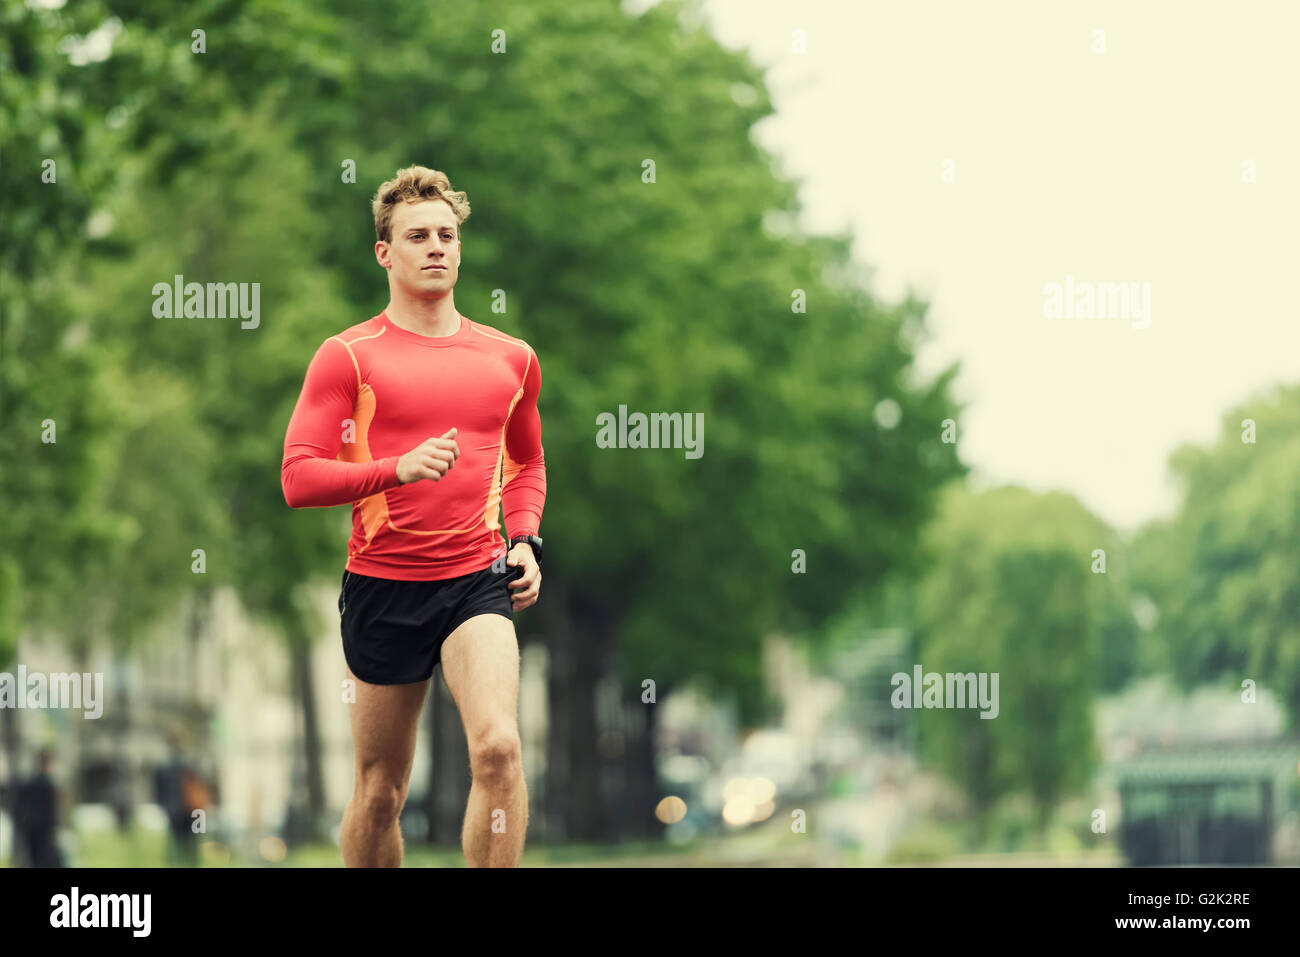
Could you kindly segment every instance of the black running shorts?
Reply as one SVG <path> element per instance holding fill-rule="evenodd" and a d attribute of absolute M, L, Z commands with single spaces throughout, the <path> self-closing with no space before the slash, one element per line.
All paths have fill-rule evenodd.
<path fill-rule="evenodd" d="M 504 573 L 496 562 L 481 571 L 450 579 L 429 581 L 404 581 L 370 577 L 344 570 L 339 605 L 344 655 L 352 674 L 365 683 L 389 685 L 418 682 L 429 679 L 439 662 L 442 643 L 461 623 L 478 614 L 497 614 L 513 619 L 508 583 L 524 574 L 524 566 L 505 566 Z"/>

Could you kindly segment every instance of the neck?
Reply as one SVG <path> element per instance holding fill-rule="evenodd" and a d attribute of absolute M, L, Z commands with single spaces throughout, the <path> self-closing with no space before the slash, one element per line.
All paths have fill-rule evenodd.
<path fill-rule="evenodd" d="M 385 309 L 385 313 L 392 322 L 399 327 L 418 334 L 432 337 L 451 336 L 460 329 L 460 318 L 451 293 L 439 299 L 414 299 L 402 296 L 395 290 L 390 293 L 390 300 Z"/>

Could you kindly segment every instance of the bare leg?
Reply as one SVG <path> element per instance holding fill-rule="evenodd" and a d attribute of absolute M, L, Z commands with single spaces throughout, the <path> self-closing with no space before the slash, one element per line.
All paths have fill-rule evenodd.
<path fill-rule="evenodd" d="M 517 725 L 519 651 L 512 621 L 502 615 L 488 614 L 473 617 L 457 628 L 443 645 L 441 659 L 445 679 L 460 712 L 468 744 L 472 782 L 462 834 L 462 845 L 469 867 L 517 867 L 522 854 L 528 820 L 528 798 L 522 769 L 521 746 Z"/>
<path fill-rule="evenodd" d="M 414 755 L 419 717 L 428 687 L 428 681 L 398 685 L 372 685 L 355 678 L 349 670 L 348 675 L 356 684 L 356 702 L 349 707 L 356 760 L 354 790 L 343 816 L 341 842 L 345 867 L 400 867 L 404 855 L 398 818 L 406 797 Z"/>
<path fill-rule="evenodd" d="M 469 867 L 517 867 L 521 858 L 528 820 L 528 799 L 525 780 L 517 757 L 513 762 L 514 772 L 509 771 L 509 762 L 504 759 L 500 762 L 501 771 L 472 769 L 472 782 L 462 834 L 462 846 Z"/>

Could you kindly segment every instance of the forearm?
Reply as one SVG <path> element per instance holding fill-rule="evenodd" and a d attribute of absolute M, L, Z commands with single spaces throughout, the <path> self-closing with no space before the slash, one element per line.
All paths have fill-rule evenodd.
<path fill-rule="evenodd" d="M 538 534 L 546 492 L 546 476 L 538 400 L 540 392 L 540 368 L 535 355 L 530 352 L 530 364 L 525 376 L 524 393 L 518 407 L 514 409 L 506 431 L 506 445 L 503 473 L 502 507 L 508 536 L 512 538 L 519 535 Z"/>
<path fill-rule="evenodd" d="M 511 538 L 521 535 L 538 534 L 546 495 L 546 477 L 544 460 L 539 452 L 535 461 L 520 464 L 503 489 L 501 498 L 507 536 Z"/>
<path fill-rule="evenodd" d="M 339 340 L 332 338 L 323 342 L 308 367 L 303 386 L 286 431 L 282 462 L 282 488 L 286 502 L 291 507 L 326 507 L 352 503 L 401 484 L 396 475 L 398 455 L 371 461 L 352 461 L 353 455 L 339 456 L 344 443 L 353 441 L 355 405 L 359 381 L 348 350 Z"/>
<path fill-rule="evenodd" d="M 399 456 L 393 456 L 370 462 L 353 463 L 301 453 L 285 458 L 282 467 L 282 486 L 287 504 L 293 508 L 333 506 L 352 503 L 401 484 L 397 477 L 396 468 Z"/>

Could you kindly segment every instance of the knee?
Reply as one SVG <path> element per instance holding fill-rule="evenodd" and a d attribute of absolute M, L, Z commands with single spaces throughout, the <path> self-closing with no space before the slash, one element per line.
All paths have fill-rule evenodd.
<path fill-rule="evenodd" d="M 373 826 L 381 829 L 389 827 L 397 821 L 405 799 L 404 789 L 399 784 L 385 779 L 378 775 L 371 774 L 359 777 L 354 799 L 361 814 Z"/>
<path fill-rule="evenodd" d="M 502 725 L 478 737 L 469 750 L 473 776 L 491 784 L 510 784 L 521 771 L 522 764 L 520 738 L 514 725 Z"/>

